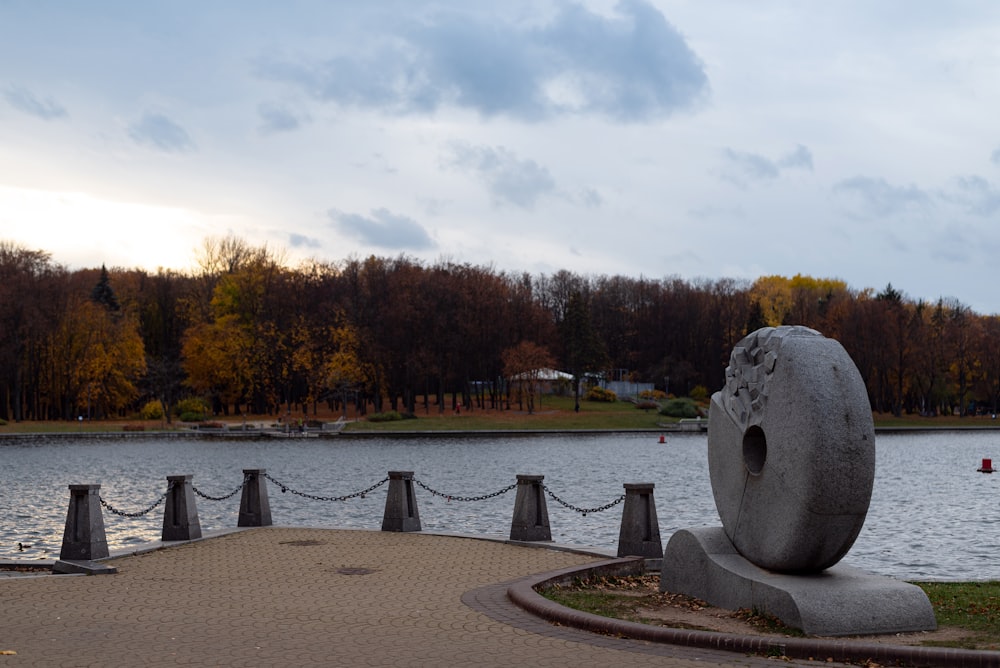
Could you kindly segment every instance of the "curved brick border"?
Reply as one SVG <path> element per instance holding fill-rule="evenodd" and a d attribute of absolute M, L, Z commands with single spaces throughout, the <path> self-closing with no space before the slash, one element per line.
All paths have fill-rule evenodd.
<path fill-rule="evenodd" d="M 875 643 L 814 639 L 765 637 L 659 627 L 598 616 L 564 607 L 545 598 L 535 591 L 536 587 L 558 584 L 598 574 L 638 574 L 644 565 L 641 559 L 614 559 L 586 566 L 569 568 L 529 577 L 510 584 L 507 590 L 509 599 L 523 609 L 548 621 L 583 630 L 652 642 L 760 655 L 780 654 L 797 659 L 831 659 L 838 662 L 857 662 L 869 659 L 884 664 L 888 663 L 947 668 L 1000 668 L 1000 652 L 926 647 L 897 646 Z"/>

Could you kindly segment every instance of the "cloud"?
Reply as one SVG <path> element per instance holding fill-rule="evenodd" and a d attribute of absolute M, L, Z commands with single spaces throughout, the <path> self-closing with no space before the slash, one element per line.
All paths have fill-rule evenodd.
<path fill-rule="evenodd" d="M 148 145 L 166 152 L 183 152 L 195 149 L 195 145 L 185 130 L 180 126 L 164 115 L 155 113 L 146 113 L 140 120 L 129 127 L 129 136 L 138 144 Z"/>
<path fill-rule="evenodd" d="M 726 148 L 724 154 L 734 171 L 727 172 L 733 180 L 737 180 L 737 176 L 754 180 L 767 180 L 776 179 L 780 173 L 780 169 L 773 161 L 758 154 L 741 152 Z"/>
<path fill-rule="evenodd" d="M 858 176 L 841 181 L 833 186 L 834 193 L 844 197 L 855 204 L 863 216 L 885 216 L 895 214 L 913 208 L 921 208 L 930 204 L 930 197 L 922 190 L 914 185 L 906 186 L 893 186 L 884 179 Z"/>
<path fill-rule="evenodd" d="M 727 162 L 722 173 L 723 178 L 737 185 L 744 186 L 749 182 L 759 182 L 776 180 L 784 170 L 793 169 L 805 169 L 809 171 L 813 169 L 812 155 L 808 148 L 802 145 L 797 145 L 795 150 L 775 160 L 756 153 L 738 151 L 730 148 L 725 148 L 723 154 Z"/>
<path fill-rule="evenodd" d="M 1000 148 L 993 150 L 991 157 L 991 161 L 995 164 L 1000 165 Z"/>
<path fill-rule="evenodd" d="M 802 145 L 797 145 L 795 150 L 778 160 L 777 164 L 781 169 L 798 168 L 806 169 L 809 171 L 813 171 L 813 163 L 811 151 L 806 147 Z"/>
<path fill-rule="evenodd" d="M 548 169 L 532 160 L 521 160 L 512 152 L 502 147 L 493 148 L 482 146 L 475 147 L 467 144 L 455 143 L 452 147 L 450 166 L 470 171 L 477 178 L 485 184 L 495 202 L 512 204 L 527 209 L 532 208 L 540 196 L 553 192 L 556 184 Z"/>
<path fill-rule="evenodd" d="M 599 191 L 591 187 L 587 187 L 582 189 L 576 199 L 587 208 L 593 209 L 600 208 L 603 204 L 603 198 Z"/>
<path fill-rule="evenodd" d="M 978 176 L 967 176 L 956 179 L 957 191 L 943 195 L 946 200 L 956 203 L 964 207 L 968 213 L 981 216 L 990 216 L 1000 210 L 1000 191 L 985 179 Z"/>
<path fill-rule="evenodd" d="M 327 212 L 338 231 L 358 239 L 367 244 L 381 248 L 419 250 L 432 248 L 436 245 L 421 225 L 409 217 L 393 213 L 384 208 L 372 210 L 370 217 L 333 210 Z"/>
<path fill-rule="evenodd" d="M 655 120 L 694 106 L 707 95 L 708 81 L 703 65 L 679 33 L 659 11 L 643 0 L 624 0 L 617 5 L 614 17 L 597 14 L 576 3 L 564 3 L 547 24 L 525 25 L 494 14 L 469 11 L 441 11 L 418 22 L 385 21 L 366 35 L 365 45 L 344 45 L 344 51 L 323 62 L 264 59 L 257 64 L 258 77 L 295 85 L 314 98 L 348 107 L 373 108 L 392 114 L 432 113 L 446 104 L 473 110 L 484 116 L 506 116 L 524 120 L 539 120 L 567 114 L 598 115 L 625 122 Z"/>
<path fill-rule="evenodd" d="M 258 106 L 258 115 L 262 122 L 258 129 L 263 134 L 270 134 L 298 130 L 304 122 L 309 120 L 307 116 L 300 117 L 289 109 L 282 105 L 270 103 L 263 103 Z"/>
<path fill-rule="evenodd" d="M 20 86 L 10 86 L 4 92 L 4 97 L 11 106 L 29 115 L 45 120 L 50 120 L 62 118 L 68 116 L 67 110 L 59 103 L 51 98 L 39 99 L 30 91 Z"/>
<path fill-rule="evenodd" d="M 316 239 L 295 233 L 289 233 L 289 243 L 294 248 L 321 248 L 321 243 Z"/>

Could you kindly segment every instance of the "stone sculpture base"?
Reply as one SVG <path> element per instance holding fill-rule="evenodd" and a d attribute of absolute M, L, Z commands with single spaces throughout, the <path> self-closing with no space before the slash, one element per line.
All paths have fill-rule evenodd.
<path fill-rule="evenodd" d="M 818 574 L 794 575 L 775 573 L 754 565 L 737 552 L 721 527 L 679 530 L 668 541 L 663 560 L 660 590 L 689 595 L 726 609 L 755 609 L 777 617 L 785 624 L 816 636 L 868 635 L 935 630 L 936 624 L 932 606 L 923 591 L 917 586 L 843 565 L 836 565 Z"/>

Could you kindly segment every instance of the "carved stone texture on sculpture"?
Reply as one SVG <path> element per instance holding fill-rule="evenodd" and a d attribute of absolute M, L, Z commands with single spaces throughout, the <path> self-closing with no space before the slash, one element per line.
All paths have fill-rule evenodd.
<path fill-rule="evenodd" d="M 862 528 L 869 507 L 875 471 L 875 442 L 873 421 L 864 383 L 851 359 L 840 343 L 806 327 L 784 327 L 760 329 L 742 340 L 732 352 L 724 389 L 712 396 L 709 421 L 708 456 L 712 489 L 724 530 L 739 553 L 758 566 L 786 574 L 820 572 L 838 562 L 850 549 Z"/>

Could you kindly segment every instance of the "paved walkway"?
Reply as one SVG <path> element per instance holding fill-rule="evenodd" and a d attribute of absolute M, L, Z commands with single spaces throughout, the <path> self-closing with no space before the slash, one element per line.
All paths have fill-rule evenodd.
<path fill-rule="evenodd" d="M 0 649 L 17 653 L 0 657 L 0 666 L 127 666 L 144 665 L 289 666 L 618 666 L 773 666 L 788 663 L 733 653 L 619 639 L 552 625 L 517 608 L 506 599 L 507 583 L 531 575 L 592 562 L 597 557 L 457 537 L 371 531 L 264 527 L 113 560 L 117 575 L 0 579 Z"/>

